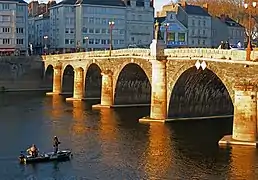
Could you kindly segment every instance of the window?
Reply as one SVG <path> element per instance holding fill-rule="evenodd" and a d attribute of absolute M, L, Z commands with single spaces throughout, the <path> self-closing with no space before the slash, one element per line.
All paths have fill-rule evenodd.
<path fill-rule="evenodd" d="M 106 29 L 102 29 L 101 32 L 102 34 L 106 34 Z"/>
<path fill-rule="evenodd" d="M 178 33 L 178 41 L 181 42 L 185 42 L 185 33 Z"/>
<path fill-rule="evenodd" d="M 10 39 L 3 39 L 3 44 L 10 44 L 11 40 L 10 42 Z"/>
<path fill-rule="evenodd" d="M 94 23 L 94 18 L 92 17 L 89 18 L 89 23 Z"/>
<path fill-rule="evenodd" d="M 72 34 L 74 33 L 74 29 L 72 27 L 70 30 L 71 35 Z"/>
<path fill-rule="evenodd" d="M 3 31 L 1 32 L 5 33 L 9 33 L 10 32 L 10 28 L 2 28 Z"/>
<path fill-rule="evenodd" d="M 100 29 L 95 29 L 95 33 L 98 34 L 100 33 Z"/>
<path fill-rule="evenodd" d="M 85 27 L 83 27 L 82 30 L 83 33 L 87 33 L 88 31 L 89 30 Z"/>
<path fill-rule="evenodd" d="M 115 46 L 116 45 L 118 44 L 118 40 L 116 38 L 114 41 Z"/>
<path fill-rule="evenodd" d="M 124 44 L 124 40 L 119 40 L 119 44 Z"/>
<path fill-rule="evenodd" d="M 122 29 L 120 30 L 119 31 L 120 35 L 124 35 L 124 30 Z"/>
<path fill-rule="evenodd" d="M 192 40 L 192 44 L 195 44 L 194 40 Z"/>
<path fill-rule="evenodd" d="M 200 39 L 198 39 L 198 45 L 200 45 Z"/>
<path fill-rule="evenodd" d="M 69 39 L 65 39 L 65 44 L 69 44 Z"/>
<path fill-rule="evenodd" d="M 195 20 L 192 20 L 192 26 L 195 26 Z"/>
<path fill-rule="evenodd" d="M 89 30 L 90 31 L 88 32 L 93 34 L 94 33 L 94 29 L 90 28 Z"/>
<path fill-rule="evenodd" d="M 205 45 L 205 40 L 203 40 L 203 45 Z"/>
<path fill-rule="evenodd" d="M 23 6 L 21 6 L 17 5 L 16 7 L 18 12 L 22 12 L 23 10 Z"/>
<path fill-rule="evenodd" d="M 65 33 L 69 33 L 69 28 L 66 28 L 65 31 Z"/>
<path fill-rule="evenodd" d="M 201 21 L 199 19 L 198 24 L 199 27 L 201 25 Z"/>
<path fill-rule="evenodd" d="M 167 40 L 170 41 L 175 41 L 175 33 L 168 33 L 168 35 Z"/>
<path fill-rule="evenodd" d="M 95 44 L 100 44 L 100 39 L 95 39 Z"/>
<path fill-rule="evenodd" d="M 16 28 L 16 32 L 20 34 L 23 34 L 23 28 Z"/>
<path fill-rule="evenodd" d="M 203 24 L 203 26 L 206 26 L 206 21 L 204 19 Z"/>
<path fill-rule="evenodd" d="M 100 18 L 96 18 L 95 20 L 97 21 L 94 23 L 99 24 L 100 24 Z"/>
<path fill-rule="evenodd" d="M 89 39 L 89 44 L 94 44 L 94 39 Z"/>
<path fill-rule="evenodd" d="M 101 42 L 101 44 L 107 44 L 106 40 L 104 39 L 102 39 Z"/>
<path fill-rule="evenodd" d="M 24 40 L 23 42 L 23 39 L 16 39 L 16 44 L 23 44 Z"/>
<path fill-rule="evenodd" d="M 8 10 L 9 8 L 9 4 L 2 4 L 2 9 L 4 10 Z"/>
<path fill-rule="evenodd" d="M 107 24 L 107 19 L 103 18 L 105 19 L 102 19 L 102 24 Z"/>
<path fill-rule="evenodd" d="M 203 34 L 204 36 L 206 32 L 204 31 L 206 30 L 203 30 Z"/>

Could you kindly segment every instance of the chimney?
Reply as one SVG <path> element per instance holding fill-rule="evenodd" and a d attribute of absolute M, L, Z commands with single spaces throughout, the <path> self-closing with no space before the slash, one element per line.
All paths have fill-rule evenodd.
<path fill-rule="evenodd" d="M 203 4 L 203 8 L 207 13 L 208 11 L 208 3 L 204 3 L 206 4 Z"/>

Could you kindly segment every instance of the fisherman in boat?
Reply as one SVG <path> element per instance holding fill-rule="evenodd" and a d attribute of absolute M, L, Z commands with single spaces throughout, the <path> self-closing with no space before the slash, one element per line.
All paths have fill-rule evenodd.
<path fill-rule="evenodd" d="M 54 150 L 55 155 L 58 151 L 58 147 L 61 142 L 60 143 L 57 137 L 58 136 L 54 136 L 53 144 Z"/>
<path fill-rule="evenodd" d="M 28 149 L 27 150 L 28 153 L 33 157 L 37 157 L 38 155 L 38 150 L 35 144 L 31 144 L 33 145 Z"/>

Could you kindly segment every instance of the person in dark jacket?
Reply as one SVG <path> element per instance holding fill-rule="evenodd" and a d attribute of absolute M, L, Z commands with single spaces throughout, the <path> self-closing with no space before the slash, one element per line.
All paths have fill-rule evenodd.
<path fill-rule="evenodd" d="M 61 142 L 60 143 L 57 137 L 58 136 L 54 136 L 53 143 L 54 151 L 55 155 L 58 151 L 58 147 Z"/>

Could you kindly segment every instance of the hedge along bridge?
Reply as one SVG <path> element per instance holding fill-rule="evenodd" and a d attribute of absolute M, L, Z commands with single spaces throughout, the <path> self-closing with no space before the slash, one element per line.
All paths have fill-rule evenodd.
<path fill-rule="evenodd" d="M 112 50 L 112 56 L 109 56 L 109 51 L 97 51 L 78 53 L 51 55 L 43 56 L 46 71 L 49 66 L 53 66 L 53 92 L 47 94 L 61 94 L 62 90 L 62 82 L 64 71 L 67 66 L 72 66 L 74 70 L 74 82 L 73 97 L 66 100 L 83 100 L 85 93 L 84 88 L 86 75 L 91 65 L 95 65 L 99 67 L 102 76 L 101 97 L 101 104 L 92 106 L 95 108 L 107 108 L 114 107 L 114 101 L 119 75 L 125 67 L 131 64 L 138 65 L 143 71 L 151 84 L 151 103 L 150 116 L 140 119 L 140 121 L 159 122 L 165 122 L 167 119 L 169 100 L 175 85 L 180 76 L 190 68 L 196 67 L 196 71 L 208 70 L 213 72 L 222 82 L 225 86 L 228 92 L 234 107 L 233 131 L 232 135 L 226 136 L 220 140 L 219 144 L 232 144 L 253 145 L 257 145 L 257 104 L 258 62 L 252 61 L 245 61 L 245 51 L 220 50 L 216 49 L 168 49 L 156 48 L 155 53 L 148 49 L 130 49 Z M 254 51 L 251 59 L 255 59 L 256 55 Z"/>

